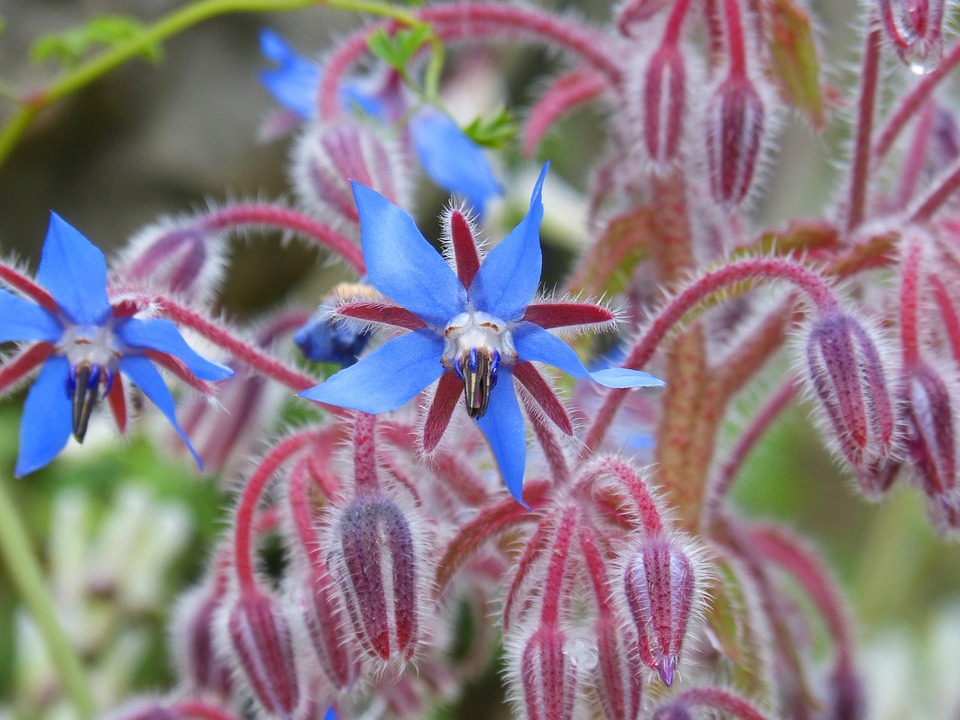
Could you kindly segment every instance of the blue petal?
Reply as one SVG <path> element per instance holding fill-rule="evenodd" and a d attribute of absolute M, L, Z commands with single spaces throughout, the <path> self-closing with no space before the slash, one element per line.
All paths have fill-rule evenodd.
<path fill-rule="evenodd" d="M 102 325 L 111 315 L 112 309 L 106 296 L 107 270 L 103 253 L 78 231 L 67 223 L 55 213 L 51 213 L 50 223 L 42 251 L 36 278 L 39 284 L 47 289 L 61 310 L 76 324 Z"/>
<path fill-rule="evenodd" d="M 487 411 L 477 422 L 490 444 L 505 484 L 510 493 L 520 504 L 529 509 L 528 505 L 522 500 L 522 484 L 526 461 L 526 430 L 524 421 L 515 392 L 513 375 L 509 367 L 501 367 L 498 386 L 491 392 Z"/>
<path fill-rule="evenodd" d="M 131 319 L 117 324 L 114 330 L 116 335 L 128 346 L 136 350 L 149 349 L 158 351 L 175 357 L 182 361 L 197 378 L 207 381 L 219 381 L 232 377 L 234 373 L 231 368 L 208 360 L 197 353 L 186 343 L 176 326 L 167 319 Z"/>
<path fill-rule="evenodd" d="M 589 372 L 584 366 L 575 352 L 565 342 L 534 323 L 522 322 L 517 327 L 514 333 L 514 343 L 521 361 L 537 361 L 549 364 L 576 378 L 588 377 L 603 386 L 613 388 L 660 387 L 666 385 L 663 381 L 645 372 L 621 368 L 610 368 Z"/>
<path fill-rule="evenodd" d="M 327 711 L 324 717 L 324 720 L 337 720 L 337 716 L 335 710 L 335 708 L 331 706 Z"/>
<path fill-rule="evenodd" d="M 323 383 L 300 393 L 301 397 L 315 401 L 375 414 L 394 410 L 404 405 L 444 373 L 440 360 L 444 341 L 430 330 L 420 330 L 392 339 L 354 365 L 338 372 Z"/>
<path fill-rule="evenodd" d="M 295 332 L 293 340 L 305 358 L 314 362 L 335 362 L 345 368 L 354 365 L 365 348 L 372 334 L 370 330 L 358 327 L 351 323 L 337 322 L 329 316 L 328 311 L 322 309 Z"/>
<path fill-rule="evenodd" d="M 72 431 L 72 411 L 71 400 L 66 393 L 69 364 L 65 357 L 51 356 L 45 363 L 27 395 L 20 428 L 19 451 L 15 474 L 18 478 L 48 465 L 64 447 Z"/>
<path fill-rule="evenodd" d="M 508 321 L 518 320 L 533 297 L 539 282 L 542 264 L 539 230 L 543 216 L 542 187 L 549 166 L 548 162 L 543 168 L 533 191 L 529 209 L 526 215 L 513 231 L 486 256 L 471 286 L 470 297 L 477 309 L 487 312 Z"/>
<path fill-rule="evenodd" d="M 17 341 L 37 341 L 56 342 L 63 333 L 63 328 L 53 315 L 42 307 L 0 289 L 0 342 Z"/>
<path fill-rule="evenodd" d="M 467 136 L 453 120 L 446 115 L 437 111 L 429 111 L 418 114 L 411 122 L 410 129 L 416 153 L 425 172 L 436 185 L 447 191 L 464 197 L 477 213 L 482 213 L 487 199 L 503 194 L 502 190 L 482 149 Z"/>
<path fill-rule="evenodd" d="M 161 375 L 146 356 L 132 355 L 120 358 L 119 369 L 133 381 L 136 386 L 154 403 L 167 418 L 182 439 L 195 460 L 199 469 L 203 471 L 203 462 L 177 421 L 174 400 Z"/>
<path fill-rule="evenodd" d="M 322 75 L 317 64 L 312 62 L 295 52 L 278 33 L 268 29 L 262 29 L 260 35 L 260 43 L 261 51 L 265 57 L 279 64 L 278 68 L 263 70 L 259 73 L 260 82 L 283 106 L 293 111 L 303 120 L 311 120 L 316 112 L 316 98 Z"/>
<path fill-rule="evenodd" d="M 360 220 L 362 248 L 368 276 L 375 288 L 383 294 L 412 312 L 429 325 L 439 328 L 444 328 L 450 319 L 464 310 L 466 305 L 466 292 L 455 274 L 443 258 L 424 238 L 409 215 L 375 191 L 357 182 L 352 183 Z"/>

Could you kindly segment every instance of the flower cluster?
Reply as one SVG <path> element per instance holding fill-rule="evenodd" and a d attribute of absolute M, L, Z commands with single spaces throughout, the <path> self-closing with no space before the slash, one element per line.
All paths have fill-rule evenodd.
<path fill-rule="evenodd" d="M 960 45 L 944 36 L 944 1 L 878 0 L 867 3 L 861 71 L 849 92 L 827 84 L 809 10 L 799 2 L 626 0 L 603 28 L 532 6 L 483 1 L 357 7 L 389 16 L 337 40 L 321 64 L 297 55 L 277 33 L 262 31 L 261 51 L 274 65 L 259 77 L 284 108 L 267 125 L 269 136 L 293 130 L 288 173 L 295 201 L 234 202 L 153 223 L 132 238 L 109 271 L 103 253 L 54 213 L 35 277 L 12 262 L 0 265 L 0 340 L 18 346 L 0 365 L 0 393 L 34 378 L 23 403 L 17 476 L 51 464 L 72 435 L 82 443 L 104 400 L 122 434 L 141 393 L 159 409 L 197 461 L 226 479 L 220 490 L 233 494 L 201 577 L 170 613 L 174 688 L 112 709 L 113 720 L 407 718 L 461 716 L 476 684 L 497 684 L 514 717 L 526 720 L 865 717 L 870 674 L 859 667 L 852 617 L 821 558 L 792 530 L 745 517 L 729 498 L 749 456 L 788 407 L 800 402 L 857 496 L 880 501 L 896 483 L 912 485 L 941 535 L 960 535 L 960 256 L 957 252 L 960 134 L 951 104 L 933 92 L 960 61 Z M 218 290 L 230 234 L 267 230 L 313 243 L 344 267 L 307 307 L 293 299 L 250 322 L 226 317 Z M 838 106 L 854 109 L 852 142 L 835 159 L 844 180 L 819 217 L 766 228 L 758 211 L 783 118 L 798 115 L 817 133 L 832 125 Z M 476 51 L 490 42 L 543 45 L 566 63 L 530 107 L 458 126 L 444 100 L 464 91 L 462 67 L 493 74 L 501 57 Z M 542 143 L 569 111 L 601 103 L 604 128 L 572 202 L 550 187 L 564 174 L 531 156 L 548 155 L 565 169 L 575 143 Z M 440 220 L 439 250 L 417 229 L 411 191 L 419 177 L 453 195 Z M 576 254 L 566 278 L 548 267 L 543 253 L 562 235 Z M 162 370 L 186 387 L 179 415 Z M 491 165 L 492 146 L 509 146 L 516 130 L 517 150 Z M 788 482 L 810 484 L 800 461 Z M 76 677 L 45 694 L 77 692 Z M 183 334 L 221 360 L 198 355 Z M 491 701 L 476 717 L 502 716 Z"/>

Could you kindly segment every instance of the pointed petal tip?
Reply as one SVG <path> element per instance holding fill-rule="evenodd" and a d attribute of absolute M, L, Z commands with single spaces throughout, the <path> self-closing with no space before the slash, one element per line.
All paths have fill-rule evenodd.
<path fill-rule="evenodd" d="M 656 670 L 662 682 L 668 687 L 672 687 L 677 660 L 675 656 L 665 656 L 657 663 Z"/>

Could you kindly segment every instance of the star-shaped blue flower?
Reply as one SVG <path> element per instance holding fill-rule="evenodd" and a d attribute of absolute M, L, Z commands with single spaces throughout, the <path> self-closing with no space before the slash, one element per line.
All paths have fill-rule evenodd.
<path fill-rule="evenodd" d="M 478 213 L 482 213 L 487 200 L 502 195 L 502 190 L 482 149 L 468 137 L 450 117 L 432 107 L 426 107 L 414 113 L 409 120 L 410 135 L 417 156 L 427 176 L 441 189 L 463 197 Z M 263 29 L 260 36 L 261 51 L 269 59 L 277 63 L 278 67 L 260 71 L 260 81 L 278 101 L 305 122 L 315 118 L 318 89 L 322 75 L 321 68 L 292 49 L 280 35 L 270 29 Z M 349 84 L 340 89 L 340 99 L 345 109 L 358 111 L 385 123 L 396 122 L 406 110 L 405 106 L 389 112 L 391 104 L 383 102 L 374 94 L 367 91 L 357 84 Z"/>
<path fill-rule="evenodd" d="M 102 252 L 56 214 L 52 213 L 36 277 L 37 285 L 50 295 L 37 304 L 0 289 L 0 342 L 34 343 L 35 362 L 22 369 L 25 373 L 42 361 L 42 367 L 27 396 L 21 423 L 19 453 L 15 471 L 18 478 L 48 464 L 62 450 L 71 433 L 82 442 L 92 410 L 99 400 L 107 396 L 121 427 L 126 417 L 120 372 L 135 383 L 168 418 L 202 468 L 202 462 L 175 418 L 174 399 L 152 361 L 177 368 L 201 381 L 218 381 L 232 376 L 233 370 L 205 359 L 189 347 L 174 324 L 162 318 L 141 319 L 116 311 L 107 297 L 107 266 Z"/>
<path fill-rule="evenodd" d="M 411 331 L 389 341 L 351 367 L 341 370 L 322 384 L 301 393 L 304 398 L 374 414 L 398 409 L 439 379 L 437 396 L 450 397 L 447 388 L 458 386 L 464 393 L 467 409 L 489 441 L 508 490 L 522 504 L 522 484 L 526 455 L 526 429 L 514 385 L 515 378 L 526 386 L 561 428 L 565 418 L 559 401 L 551 405 L 548 388 L 529 362 L 545 362 L 575 377 L 587 377 L 609 388 L 663 386 L 662 381 L 644 372 L 612 367 L 590 373 L 567 344 L 544 328 L 612 321 L 613 314 L 598 306 L 578 303 L 533 303 L 540 277 L 542 261 L 539 233 L 543 212 L 541 196 L 547 165 L 534 188 L 528 212 L 518 226 L 481 261 L 470 236 L 469 244 L 458 240 L 471 231 L 452 229 L 457 268 L 455 272 L 424 238 L 409 215 L 374 191 L 358 183 L 352 184 L 360 219 L 362 246 L 370 283 L 396 305 L 359 302 L 340 307 L 340 314 L 404 328 Z M 449 402 L 437 399 L 435 406 Z M 565 431 L 572 432 L 567 419 Z"/>

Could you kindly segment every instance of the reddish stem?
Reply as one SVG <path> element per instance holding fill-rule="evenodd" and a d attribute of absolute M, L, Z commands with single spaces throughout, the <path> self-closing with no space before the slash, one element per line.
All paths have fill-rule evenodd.
<path fill-rule="evenodd" d="M 720 509 L 722 503 L 739 471 L 757 443 L 794 398 L 797 388 L 797 378 L 789 378 L 769 397 L 761 408 L 755 415 L 746 429 L 741 435 L 726 461 L 717 473 L 712 475 L 704 492 L 705 498 L 701 523 L 702 528 L 709 528 Z"/>
<path fill-rule="evenodd" d="M 909 222 L 920 223 L 927 221 L 960 189 L 960 159 L 953 163 L 951 167 L 941 175 L 933 182 L 933 186 L 925 195 L 917 201 L 912 209 L 908 210 Z"/>
<path fill-rule="evenodd" d="M 836 311 L 839 307 L 839 303 L 822 277 L 799 263 L 781 258 L 749 258 L 732 262 L 699 278 L 672 299 L 651 324 L 635 345 L 622 367 L 639 369 L 648 363 L 661 341 L 686 313 L 695 307 L 710 295 L 732 285 L 750 280 L 771 279 L 787 280 L 808 294 L 821 313 Z M 626 395 L 626 390 L 614 390 L 608 394 L 586 436 L 585 443 L 588 448 L 597 449 Z"/>
<path fill-rule="evenodd" d="M 909 150 L 905 156 L 896 195 L 896 206 L 901 209 L 906 208 L 917 187 L 918 182 L 923 171 L 929 150 L 930 140 L 933 133 L 936 110 L 933 102 L 927 102 L 917 120 L 912 143 Z"/>
<path fill-rule="evenodd" d="M 312 465 L 309 459 L 299 462 L 293 469 L 290 474 L 287 490 L 292 520 L 303 549 L 312 567 L 322 563 L 322 556 L 314 528 L 309 492 L 312 487 L 317 486 L 312 477 Z"/>
<path fill-rule="evenodd" d="M 746 52 L 742 21 L 739 4 L 739 0 L 724 0 L 725 13 L 727 24 L 727 35 L 729 59 L 729 78 L 747 78 Z"/>
<path fill-rule="evenodd" d="M 292 231 L 309 238 L 336 253 L 352 266 L 360 276 L 365 275 L 365 265 L 362 252 L 350 239 L 307 215 L 295 210 L 274 205 L 246 204 L 237 204 L 215 210 L 202 218 L 202 222 L 207 228 L 217 230 L 228 230 L 251 225 L 263 226 L 272 229 Z"/>
<path fill-rule="evenodd" d="M 238 580 L 241 591 L 253 589 L 257 586 L 253 569 L 252 546 L 251 541 L 254 515 L 260 498 L 269 482 L 280 467 L 297 453 L 323 437 L 324 433 L 316 430 L 300 432 L 285 439 L 275 446 L 263 459 L 245 485 L 238 501 L 237 513 L 234 528 L 234 555 Z"/>
<path fill-rule="evenodd" d="M 565 578 L 570 547 L 574 532 L 578 525 L 577 519 L 578 513 L 576 507 L 567 507 L 558 519 L 556 526 L 556 532 L 549 556 L 550 560 L 543 589 L 541 615 L 541 627 L 556 627 L 562 608 L 562 592 Z"/>
<path fill-rule="evenodd" d="M 934 298 L 939 310 L 956 363 L 960 366 L 960 319 L 946 286 L 937 275 L 932 274 L 927 278 L 931 285 Z"/>
<path fill-rule="evenodd" d="M 377 494 L 379 487 L 376 458 L 376 416 L 358 411 L 355 416 L 353 442 L 354 446 L 354 471 L 355 489 L 358 497 L 367 497 Z"/>
<path fill-rule="evenodd" d="M 606 476 L 610 476 L 616 479 L 628 492 L 633 501 L 642 523 L 644 531 L 648 537 L 656 537 L 661 533 L 663 524 L 659 509 L 656 502 L 643 479 L 628 463 L 617 457 L 609 457 L 601 460 L 584 476 L 582 483 L 586 485 L 594 484 Z"/>
<path fill-rule="evenodd" d="M 173 717 L 194 718 L 197 720 L 238 720 L 236 716 L 219 708 L 198 700 L 187 700 L 171 704 L 170 709 Z"/>
<path fill-rule="evenodd" d="M 873 127 L 875 100 L 878 82 L 880 46 L 882 39 L 882 31 L 871 22 L 872 27 L 866 34 L 856 120 L 845 223 L 845 229 L 849 232 L 853 231 L 863 222 L 866 203 L 871 155 L 871 139 Z"/>
<path fill-rule="evenodd" d="M 899 302 L 902 353 L 904 367 L 916 364 L 919 360 L 918 308 L 920 273 L 920 260 L 921 246 L 915 233 L 907 233 L 905 251 L 901 266 L 901 286 Z"/>
<path fill-rule="evenodd" d="M 593 74 L 588 74 L 578 70 L 557 77 L 546 91 L 533 106 L 528 113 L 523 133 L 523 152 L 525 157 L 532 158 L 539 143 L 560 117 L 578 106 L 599 96 L 609 86 L 603 77 Z"/>
<path fill-rule="evenodd" d="M 728 691 L 714 687 L 694 687 L 677 695 L 673 701 L 677 706 L 701 705 L 706 707 L 731 713 L 745 720 L 766 720 L 765 716 L 744 699 Z"/>

